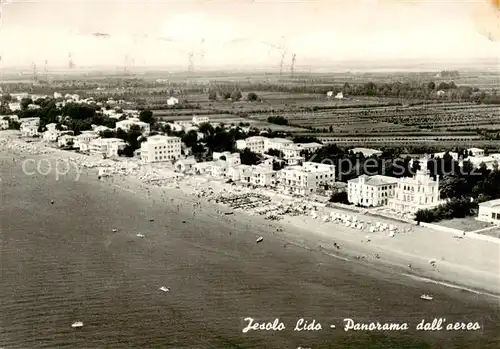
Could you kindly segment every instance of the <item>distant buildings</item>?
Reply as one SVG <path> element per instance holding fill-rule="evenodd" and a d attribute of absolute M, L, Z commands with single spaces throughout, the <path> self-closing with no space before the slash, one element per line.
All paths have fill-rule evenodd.
<path fill-rule="evenodd" d="M 299 164 L 306 160 L 303 155 L 305 151 L 312 154 L 323 147 L 323 145 L 319 143 L 313 143 L 294 143 L 283 146 L 281 150 L 283 154 L 285 162 L 290 165 Z"/>
<path fill-rule="evenodd" d="M 264 152 L 266 152 L 270 150 L 270 149 L 274 149 L 280 151 L 286 146 L 294 143 L 293 142 L 293 141 L 288 139 L 280 138 L 265 138 L 264 141 Z"/>
<path fill-rule="evenodd" d="M 475 219 L 482 221 L 495 224 L 500 226 L 500 199 L 479 203 L 479 208 L 478 217 Z"/>
<path fill-rule="evenodd" d="M 74 138 L 74 147 L 80 149 L 80 151 L 85 152 L 89 151 L 89 145 L 92 140 L 99 138 L 98 134 L 93 131 L 83 131 L 82 133 Z"/>
<path fill-rule="evenodd" d="M 193 124 L 197 126 L 204 123 L 209 123 L 209 117 L 205 116 L 193 116 L 192 121 Z"/>
<path fill-rule="evenodd" d="M 470 156 L 477 157 L 481 157 L 485 156 L 485 153 L 483 149 L 477 148 L 471 148 L 467 149 L 467 151 Z"/>
<path fill-rule="evenodd" d="M 167 99 L 167 105 L 170 106 L 174 106 L 178 104 L 179 103 L 179 99 L 174 97 L 171 97 Z"/>
<path fill-rule="evenodd" d="M 439 177 L 435 180 L 430 177 L 430 173 L 427 169 L 427 162 L 423 161 L 421 164 L 421 169 L 417 171 L 416 175 L 412 177 L 401 178 L 398 183 L 395 189 L 394 197 L 389 199 L 388 203 L 390 208 L 398 212 L 412 214 L 421 209 L 431 209 L 436 207 L 441 204 L 439 189 Z"/>
<path fill-rule="evenodd" d="M 398 178 L 379 175 L 372 176 L 362 175 L 357 178 L 348 181 L 348 201 L 353 204 L 368 207 L 374 207 L 387 205 L 389 199 L 394 197 L 396 188 L 398 183 Z"/>
<path fill-rule="evenodd" d="M 125 120 L 116 122 L 116 130 L 121 129 L 126 132 L 130 130 L 132 126 L 138 126 L 141 130 L 144 135 L 148 135 L 150 132 L 150 125 L 147 123 L 141 121 L 138 119 L 133 118 Z"/>
<path fill-rule="evenodd" d="M 1 118 L 0 119 L 0 130 L 5 130 L 9 128 L 9 120 Z"/>
<path fill-rule="evenodd" d="M 181 139 L 178 137 L 171 137 L 167 136 L 157 135 L 157 136 L 148 137 L 147 141 L 141 144 L 141 160 L 145 162 L 157 162 L 170 161 L 175 160 L 180 158 L 181 154 Z"/>
<path fill-rule="evenodd" d="M 364 157 L 369 157 L 375 155 L 375 156 L 379 156 L 383 154 L 383 152 L 379 150 L 367 148 L 354 148 L 349 151 L 351 151 L 355 154 L 361 153 Z"/>
<path fill-rule="evenodd" d="M 342 92 L 340 92 L 336 94 L 335 99 L 344 99 L 344 96 Z"/>
<path fill-rule="evenodd" d="M 72 145 L 74 146 L 75 138 L 75 136 L 69 135 L 62 135 L 57 139 L 58 145 L 59 147 L 63 147 L 67 146 Z"/>

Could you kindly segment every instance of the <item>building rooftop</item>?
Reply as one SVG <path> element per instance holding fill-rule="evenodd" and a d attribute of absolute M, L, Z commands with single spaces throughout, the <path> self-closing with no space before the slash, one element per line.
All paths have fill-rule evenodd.
<path fill-rule="evenodd" d="M 366 148 L 358 147 L 360 148 L 354 148 L 350 150 L 355 154 L 357 153 L 361 153 L 365 156 L 378 155 L 383 153 L 382 151 L 374 149 Z"/>
<path fill-rule="evenodd" d="M 379 185 L 383 185 L 394 184 L 398 182 L 398 179 L 394 177 L 379 175 L 370 176 L 364 175 L 362 175 L 354 179 L 349 180 L 349 182 L 354 183 L 359 183 L 363 178 L 365 183 L 365 184 L 370 185 L 378 186 Z"/>
<path fill-rule="evenodd" d="M 478 148 L 474 148 L 475 147 L 471 148 L 468 148 L 467 151 L 478 152 L 482 152 L 485 150 Z"/>
<path fill-rule="evenodd" d="M 500 206 L 500 199 L 496 199 L 494 200 L 487 201 L 485 202 L 479 203 L 480 206 L 487 207 L 496 207 Z"/>

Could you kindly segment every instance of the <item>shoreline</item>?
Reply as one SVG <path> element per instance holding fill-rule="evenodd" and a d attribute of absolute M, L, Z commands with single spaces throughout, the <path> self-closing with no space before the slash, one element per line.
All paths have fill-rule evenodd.
<path fill-rule="evenodd" d="M 286 216 L 280 221 L 269 221 L 260 216 L 236 209 L 232 215 L 224 216 L 220 211 L 229 209 L 226 205 L 211 202 L 192 193 L 193 181 L 199 183 L 197 187 L 205 188 L 209 187 L 230 190 L 231 186 L 215 181 L 202 182 L 201 178 L 188 177 L 178 183 L 179 189 L 173 185 L 161 186 L 145 183 L 134 176 L 114 176 L 101 180 L 102 185 L 114 186 L 117 190 L 126 191 L 137 196 L 169 205 L 193 205 L 193 219 L 201 216 L 206 219 L 214 219 L 214 214 L 229 222 L 235 223 L 239 228 L 255 226 L 269 234 L 283 241 L 285 249 L 287 244 L 314 251 L 357 265 L 363 265 L 386 271 L 422 282 L 439 284 L 448 288 L 455 288 L 496 299 L 500 298 L 500 291 L 498 273 L 500 251 L 497 244 L 465 238 L 460 240 L 453 239 L 452 234 L 436 232 L 427 228 L 417 227 L 411 233 L 399 234 L 394 238 L 389 238 L 381 232 L 370 234 L 372 239 L 371 243 L 359 242 L 364 238 L 364 234 L 331 222 L 323 223 L 308 216 Z M 59 158 L 91 158 L 81 154 L 53 149 L 44 154 L 34 154 L 25 150 L 19 152 L 8 150 L 9 155 L 29 156 L 45 158 L 53 161 Z M 84 180 L 97 181 L 97 170 L 93 168 L 86 168 L 81 172 Z M 438 270 L 432 270 L 427 261 L 431 258 L 437 258 Z M 346 213 L 352 215 L 356 214 L 338 209 L 324 209 L 330 211 Z M 340 250 L 333 246 L 334 240 L 341 245 Z M 490 261 L 483 258 L 487 255 L 497 261 Z M 164 195 L 169 198 L 171 202 L 165 201 Z M 380 258 L 375 258 L 373 254 L 380 254 Z M 198 214 L 195 208 L 202 207 Z M 472 255 L 464 255 L 468 250 Z M 15 142 L 23 144 L 21 139 Z M 445 249 L 447 243 L 452 246 Z M 364 258 L 356 259 L 361 254 Z M 442 253 L 439 260 L 438 252 Z M 441 245 L 443 249 L 435 248 Z"/>

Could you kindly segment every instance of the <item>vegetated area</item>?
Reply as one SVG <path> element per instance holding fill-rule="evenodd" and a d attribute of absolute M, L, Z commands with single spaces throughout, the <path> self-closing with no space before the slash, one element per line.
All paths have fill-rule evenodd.
<path fill-rule="evenodd" d="M 438 71 L 418 73 L 407 72 L 393 73 L 298 73 L 294 76 L 271 73 L 229 73 L 225 72 L 187 73 L 144 72 L 133 75 L 108 74 L 101 72 L 88 73 L 84 76 L 57 74 L 49 84 L 39 80 L 37 84 L 19 83 L 5 83 L 1 86 L 6 93 L 13 90 L 45 93 L 54 91 L 63 92 L 73 92 L 102 99 L 107 98 L 122 99 L 134 102 L 138 108 L 152 110 L 156 118 L 166 121 L 187 120 L 196 115 L 208 115 L 211 120 L 226 124 L 241 125 L 286 132 L 292 136 L 299 135 L 313 136 L 326 139 L 330 137 L 339 144 L 379 144 L 390 140 L 391 144 L 408 142 L 417 143 L 461 144 L 471 146 L 485 146 L 500 139 L 500 96 L 496 92 L 500 75 L 496 72 L 477 72 Z M 179 105 L 167 106 L 167 100 L 171 95 L 179 99 Z M 342 91 L 344 99 L 338 99 L 326 96 L 328 91 L 333 96 Z"/>

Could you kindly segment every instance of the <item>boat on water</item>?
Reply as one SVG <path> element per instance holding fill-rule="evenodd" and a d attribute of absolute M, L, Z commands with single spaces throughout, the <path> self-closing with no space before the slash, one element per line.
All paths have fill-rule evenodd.
<path fill-rule="evenodd" d="M 78 322 L 74 322 L 72 325 L 71 324 L 72 328 L 79 328 L 83 327 L 83 322 L 77 321 Z"/>
<path fill-rule="evenodd" d="M 263 241 L 263 237 L 259 237 L 256 241 L 258 243 L 262 242 Z"/>
<path fill-rule="evenodd" d="M 112 232 L 116 232 L 119 231 L 115 228 L 116 229 L 112 229 Z"/>
<path fill-rule="evenodd" d="M 232 211 L 227 212 L 223 213 L 226 215 L 231 215 L 235 213 Z"/>
<path fill-rule="evenodd" d="M 433 300 L 433 297 L 430 295 L 426 294 L 422 294 L 420 297 L 421 299 L 426 300 Z"/>
<path fill-rule="evenodd" d="M 144 234 L 140 233 L 139 233 L 135 236 L 142 238 L 146 237 L 145 236 Z"/>
<path fill-rule="evenodd" d="M 164 286 L 163 286 L 158 289 L 164 292 L 169 292 L 170 290 L 170 289 Z"/>

